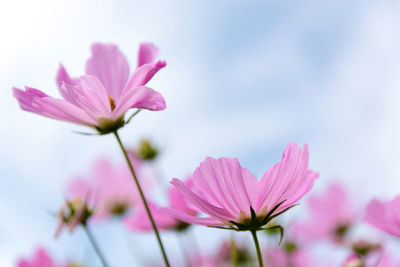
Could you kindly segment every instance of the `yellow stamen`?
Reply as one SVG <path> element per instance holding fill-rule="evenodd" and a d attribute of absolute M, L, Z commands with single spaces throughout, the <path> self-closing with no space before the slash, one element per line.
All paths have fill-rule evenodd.
<path fill-rule="evenodd" d="M 111 108 L 112 112 L 115 108 L 116 107 L 114 99 L 110 96 L 108 96 L 108 99 L 110 103 Z"/>

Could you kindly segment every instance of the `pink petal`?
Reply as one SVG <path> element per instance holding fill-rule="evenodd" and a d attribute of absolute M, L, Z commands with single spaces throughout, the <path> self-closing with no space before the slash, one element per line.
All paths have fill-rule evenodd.
<path fill-rule="evenodd" d="M 117 119 L 123 115 L 128 109 L 133 108 L 138 108 L 151 110 L 156 111 L 164 110 L 166 107 L 165 101 L 162 95 L 156 91 L 150 88 L 144 86 L 140 86 L 133 89 L 122 96 L 117 104 L 115 109 L 113 112 L 113 118 Z"/>
<path fill-rule="evenodd" d="M 188 200 L 195 204 L 205 213 L 210 215 L 223 221 L 227 221 L 232 220 L 232 218 L 230 214 L 224 209 L 214 206 L 206 201 L 195 194 L 189 189 L 188 189 L 184 183 L 177 179 L 172 179 L 171 184 L 175 186 Z"/>
<path fill-rule="evenodd" d="M 94 75 L 99 79 L 106 89 L 109 96 L 110 96 L 115 100 L 113 101 L 118 101 L 120 96 L 126 85 L 128 80 L 129 74 L 129 66 L 127 61 L 124 55 L 120 51 L 117 46 L 110 44 L 104 44 L 96 43 L 91 46 L 92 53 L 92 57 L 87 61 L 86 66 L 86 74 Z"/>
<path fill-rule="evenodd" d="M 194 183 L 204 199 L 215 201 L 214 204 L 228 211 L 236 219 L 243 212 L 250 214 L 250 203 L 244 186 L 242 174 L 242 169 L 237 159 L 221 158 L 217 160 L 210 157 L 207 157 L 194 172 L 193 177 Z"/>
<path fill-rule="evenodd" d="M 87 111 L 92 112 L 95 116 L 100 117 L 105 117 L 109 118 L 111 115 L 111 106 L 109 98 L 106 90 L 101 82 L 96 76 L 87 75 L 80 78 L 78 87 L 74 86 L 67 86 L 73 91 L 69 91 L 74 95 L 79 106 Z"/>
<path fill-rule="evenodd" d="M 256 177 L 254 177 L 252 173 L 246 168 L 242 168 L 242 172 L 243 180 L 247 194 L 250 200 L 251 206 L 252 204 L 253 208 L 256 203 L 257 199 L 257 193 L 259 189 L 259 182 Z"/>
<path fill-rule="evenodd" d="M 170 208 L 163 208 L 161 209 L 175 217 L 176 219 L 192 224 L 196 224 L 208 226 L 222 226 L 225 224 L 224 223 L 217 219 L 212 217 L 203 218 L 192 216 L 178 210 Z"/>
<path fill-rule="evenodd" d="M 294 204 L 305 194 L 311 189 L 315 179 L 318 177 L 318 174 L 308 170 L 308 150 L 306 144 L 303 149 L 300 149 L 296 143 L 289 143 L 283 154 L 281 162 L 276 164 L 265 173 L 264 174 L 261 180 L 260 190 L 256 207 L 256 210 L 267 207 L 270 209 L 281 202 L 285 201 L 277 211 L 278 212 Z"/>
<path fill-rule="evenodd" d="M 34 104 L 44 111 L 40 114 L 42 115 L 59 120 L 63 120 L 80 124 L 92 126 L 90 125 L 96 125 L 98 121 L 96 121 L 91 117 L 83 110 L 63 100 L 50 97 L 45 98 L 37 99 Z"/>
<path fill-rule="evenodd" d="M 41 91 L 33 88 L 27 87 L 25 87 L 25 91 L 22 90 L 14 87 L 13 89 L 13 93 L 14 97 L 18 100 L 20 106 L 23 110 L 41 114 L 39 113 L 42 111 L 36 106 L 34 104 L 34 100 L 37 98 L 49 97 L 47 95 Z"/>
<path fill-rule="evenodd" d="M 64 86 L 62 86 L 64 82 L 65 83 L 71 85 L 76 85 L 79 83 L 79 79 L 75 78 L 71 78 L 68 74 L 63 66 L 63 65 L 60 64 L 56 77 L 56 82 L 60 92 L 64 99 L 71 103 L 76 105 L 76 103 L 74 97 L 69 95 L 68 91 L 66 91 Z"/>
<path fill-rule="evenodd" d="M 145 64 L 152 63 L 157 58 L 159 51 L 157 46 L 151 43 L 141 43 L 139 48 L 138 57 L 138 67 L 139 67 Z"/>
<path fill-rule="evenodd" d="M 130 90 L 131 90 L 136 87 L 140 86 L 144 86 L 158 71 L 166 66 L 166 62 L 164 61 L 158 61 L 156 62 L 150 63 L 142 65 L 138 68 L 135 71 L 129 81 L 126 87 L 125 91 Z"/>
<path fill-rule="evenodd" d="M 152 214 L 154 220 L 159 230 L 160 228 L 165 230 L 170 229 L 177 225 L 177 220 L 173 216 L 162 209 L 152 202 L 148 200 L 148 204 Z M 153 230 L 151 223 L 145 208 L 141 205 L 134 215 L 124 219 L 124 222 L 127 227 L 136 230 L 148 231 Z"/>
<path fill-rule="evenodd" d="M 52 259 L 46 251 L 42 248 L 38 248 L 35 252 L 34 256 L 29 260 L 23 259 L 24 260 L 19 260 L 17 264 L 18 267 L 43 267 L 52 266 L 56 267 L 57 266 L 61 266 L 54 263 Z"/>
<path fill-rule="evenodd" d="M 400 195 L 391 201 L 385 203 L 377 200 L 372 200 L 368 205 L 366 209 L 365 221 L 378 228 L 390 234 L 395 236 L 400 237 L 400 213 L 399 209 L 400 203 Z"/>
<path fill-rule="evenodd" d="M 88 116 L 86 112 L 79 108 L 63 100 L 50 97 L 38 90 L 32 88 L 26 87 L 26 92 L 16 88 L 13 88 L 13 92 L 19 103 L 22 109 L 28 111 L 55 119 L 61 120 L 87 125 L 93 125 L 97 123 L 94 119 Z"/>
<path fill-rule="evenodd" d="M 192 209 L 192 206 L 186 200 L 183 194 L 175 187 L 171 186 L 168 191 L 168 196 L 171 208 L 187 213 L 192 215 L 197 213 L 197 210 Z M 185 183 L 188 188 L 192 188 L 193 182 L 191 178 L 187 179 L 186 179 Z"/>

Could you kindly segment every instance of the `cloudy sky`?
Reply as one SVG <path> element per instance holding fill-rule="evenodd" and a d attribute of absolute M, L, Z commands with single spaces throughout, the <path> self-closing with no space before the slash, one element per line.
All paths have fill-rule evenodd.
<path fill-rule="evenodd" d="M 395 1 L 259 1 L 136 1 L 42 1 L 9 1 L 0 3 L 0 109 L 1 139 L 0 162 L 0 266 L 12 266 L 18 256 L 29 255 L 35 246 L 44 245 L 60 258 L 76 257 L 80 259 L 94 255 L 81 231 L 54 241 L 52 234 L 56 223 L 51 214 L 62 204 L 65 185 L 72 175 L 88 172 L 92 163 L 97 157 L 106 155 L 117 163 L 123 159 L 112 136 L 88 137 L 71 133 L 76 130 L 86 130 L 74 125 L 51 120 L 21 111 L 11 93 L 11 87 L 29 85 L 58 96 L 54 80 L 57 66 L 61 61 L 73 75 L 80 75 L 90 54 L 89 47 L 95 41 L 116 43 L 134 66 L 138 44 L 142 41 L 155 42 L 160 48 L 160 57 L 167 60 L 168 66 L 149 84 L 165 96 L 168 108 L 162 112 L 144 112 L 120 132 L 126 143 L 134 146 L 141 137 L 151 137 L 163 150 L 159 165 L 166 180 L 187 175 L 207 156 L 237 157 L 258 176 L 279 158 L 287 142 L 309 143 L 312 168 L 320 172 L 321 176 L 314 191 L 322 190 L 332 180 L 342 180 L 363 199 L 375 196 L 387 199 L 400 192 L 400 164 L 397 152 L 400 147 L 400 104 L 400 5 Z M 125 235 L 115 222 L 95 228 L 110 260 L 119 267 L 140 252 L 132 252 L 140 241 L 149 247 L 147 255 L 155 244 L 149 235 Z M 202 244 L 218 239 L 223 234 L 207 229 L 195 229 Z M 121 242 L 117 254 L 107 243 Z M 174 237 L 166 234 L 166 242 L 175 243 Z M 169 254 L 178 253 L 174 243 Z"/>

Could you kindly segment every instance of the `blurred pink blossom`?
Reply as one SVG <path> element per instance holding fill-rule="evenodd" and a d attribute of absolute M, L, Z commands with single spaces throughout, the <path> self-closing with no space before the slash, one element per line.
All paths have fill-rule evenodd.
<path fill-rule="evenodd" d="M 264 254 L 266 266 L 275 267 L 303 267 L 314 266 L 314 262 L 312 256 L 305 247 L 306 245 L 301 237 L 302 233 L 301 234 L 302 229 L 298 228 L 296 221 L 286 227 L 285 236 L 283 243 L 278 246 L 268 248 L 264 250 Z"/>
<path fill-rule="evenodd" d="M 276 247 L 269 250 L 265 253 L 265 265 L 269 267 L 311 267 L 311 255 L 307 252 L 301 249 L 297 249 L 292 251 L 288 251 L 283 247 Z"/>
<path fill-rule="evenodd" d="M 37 248 L 34 255 L 29 259 L 21 259 L 17 261 L 17 267 L 67 267 L 67 264 L 62 264 L 54 262 L 53 260 L 46 250 L 42 248 Z"/>
<path fill-rule="evenodd" d="M 166 230 L 184 230 L 190 225 L 177 219 L 168 212 L 159 206 L 152 202 L 148 201 L 149 206 L 154 219 L 156 224 L 159 229 Z M 146 211 L 143 205 L 140 205 L 137 211 L 131 216 L 126 218 L 124 221 L 127 227 L 134 230 L 147 231 L 152 231 L 152 227 Z M 183 195 L 174 187 L 170 187 L 168 191 L 169 207 L 180 211 L 186 214 L 193 215 L 193 216 L 197 214 L 197 211 L 190 207 Z M 193 186 L 193 182 L 190 178 L 185 181 L 186 185 L 190 188 Z"/>
<path fill-rule="evenodd" d="M 155 61 L 158 53 L 157 47 L 152 44 L 144 43 L 140 44 L 138 59 L 138 66 L 131 76 L 128 63 L 125 57 L 120 51 L 116 45 L 95 43 L 91 46 L 92 54 L 86 64 L 86 75 L 76 78 L 71 78 L 61 64 L 56 79 L 59 90 L 64 99 L 53 98 L 39 90 L 29 87 L 25 87 L 25 91 L 13 87 L 13 92 L 22 109 L 55 119 L 94 127 L 102 133 L 111 132 L 123 126 L 125 113 L 132 108 L 138 108 L 152 110 L 162 110 L 166 108 L 163 96 L 145 85 L 155 74 L 159 70 L 167 65 L 164 61 Z"/>
<path fill-rule="evenodd" d="M 54 236 L 58 237 L 65 226 L 71 234 L 75 228 L 79 225 L 85 225 L 92 214 L 92 210 L 90 210 L 82 198 L 77 198 L 72 201 L 68 201 L 62 206 L 58 212 L 56 218 L 57 216 L 58 224 Z"/>
<path fill-rule="evenodd" d="M 400 261 L 398 257 L 397 260 L 394 260 L 394 259 L 389 253 L 385 252 L 383 252 L 382 257 L 381 255 L 378 265 L 375 267 L 400 267 Z"/>
<path fill-rule="evenodd" d="M 355 253 L 350 254 L 346 259 L 343 265 L 343 267 L 400 267 L 400 262 L 396 262 L 387 252 L 378 251 L 374 251 L 376 252 L 369 254 L 365 257 L 359 255 Z"/>
<path fill-rule="evenodd" d="M 210 217 L 197 217 L 173 208 L 166 209 L 180 220 L 190 223 L 212 226 L 231 226 L 235 223 L 241 227 L 248 227 L 256 222 L 258 228 L 269 222 L 265 220 L 293 206 L 305 194 L 311 189 L 318 174 L 308 169 L 308 150 L 306 145 L 301 150 L 296 143 L 289 143 L 283 154 L 281 162 L 274 164 L 263 176 L 259 182 L 247 169 L 241 167 L 237 159 L 224 158 L 216 159 L 207 157 L 193 173 L 193 187 L 190 188 L 178 179 L 173 179 L 171 183 L 182 193 L 187 201 Z M 252 209 L 257 217 L 251 215 Z"/>
<path fill-rule="evenodd" d="M 94 213 L 92 217 L 95 219 L 102 219 L 117 215 L 117 216 L 124 215 L 133 209 L 140 200 L 139 195 L 134 183 L 128 166 L 124 163 L 120 165 L 114 165 L 109 161 L 105 159 L 99 159 L 94 163 L 91 174 L 87 177 L 77 177 L 71 181 L 68 187 L 68 200 L 79 199 L 85 200 L 88 206 Z M 148 190 L 152 180 L 151 176 L 143 170 L 141 162 L 132 156 L 131 159 L 145 190 Z"/>
<path fill-rule="evenodd" d="M 217 266 L 225 267 L 232 266 L 237 266 L 241 267 L 250 265 L 255 261 L 252 254 L 245 245 L 242 244 L 231 239 L 232 240 L 227 240 L 222 243 L 219 247 L 218 251 L 213 257 L 209 257 L 209 259 L 213 259 L 213 263 Z"/>
<path fill-rule="evenodd" d="M 391 201 L 385 202 L 373 199 L 366 208 L 365 221 L 379 229 L 391 235 L 395 236 L 400 237 L 400 196 L 398 196 Z"/>
<path fill-rule="evenodd" d="M 305 240 L 310 241 L 326 239 L 339 243 L 344 242 L 347 234 L 357 219 L 358 217 L 358 213 L 354 207 L 354 202 L 344 187 L 338 183 L 334 183 L 329 186 L 327 190 L 319 195 L 312 195 L 308 200 L 308 206 L 311 213 L 309 219 L 304 222 L 297 222 L 294 227 L 298 228 L 297 230 L 299 237 Z"/>

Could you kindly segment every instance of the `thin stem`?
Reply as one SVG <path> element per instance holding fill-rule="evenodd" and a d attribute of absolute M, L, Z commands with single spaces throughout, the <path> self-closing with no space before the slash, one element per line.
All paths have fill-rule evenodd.
<path fill-rule="evenodd" d="M 256 231 L 251 231 L 251 235 L 252 234 L 256 249 L 257 253 L 258 263 L 259 261 L 259 267 L 263 267 L 263 263 L 262 256 L 258 240 Z"/>
<path fill-rule="evenodd" d="M 90 241 L 90 242 L 98 256 L 103 266 L 103 267 L 107 267 L 109 266 L 106 261 L 104 256 L 99 247 L 92 233 L 89 228 L 85 223 L 83 226 L 84 230 Z"/>
<path fill-rule="evenodd" d="M 117 132 L 115 130 L 114 134 L 118 142 L 126 160 L 128 165 L 131 172 L 137 188 L 141 197 L 142 201 L 150 220 L 153 229 L 163 256 L 166 267 L 170 267 L 170 265 L 161 239 L 156 225 L 145 197 L 144 193 L 141 187 L 138 179 L 134 170 L 133 166 L 125 149 Z"/>

